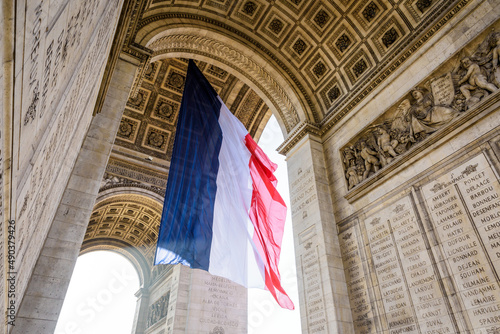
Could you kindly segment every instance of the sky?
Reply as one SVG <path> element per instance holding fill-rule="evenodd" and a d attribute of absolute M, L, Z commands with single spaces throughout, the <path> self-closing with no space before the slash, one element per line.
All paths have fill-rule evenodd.
<path fill-rule="evenodd" d="M 56 329 L 55 334 L 118 334 L 131 332 L 137 299 L 134 294 L 139 290 L 139 279 L 137 273 L 131 263 L 124 257 L 116 253 L 105 251 L 96 251 L 82 255 L 78 258 L 63 306 Z M 272 161 L 278 164 L 278 168 L 275 173 L 278 180 L 278 190 L 288 207 L 287 217 L 281 252 L 280 269 L 282 286 L 295 304 L 295 311 L 281 309 L 269 292 L 257 289 L 248 289 L 248 334 L 301 334 L 300 316 L 292 228 L 290 212 L 288 181 L 285 157 L 276 152 L 276 148 L 283 142 L 283 135 L 276 119 L 273 115 L 268 122 L 260 138 L 258 143 Z"/>

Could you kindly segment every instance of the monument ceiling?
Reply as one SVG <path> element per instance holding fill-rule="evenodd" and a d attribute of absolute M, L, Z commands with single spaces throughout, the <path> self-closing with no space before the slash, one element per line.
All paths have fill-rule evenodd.
<path fill-rule="evenodd" d="M 161 215 L 161 206 L 159 202 L 140 195 L 121 194 L 109 197 L 97 203 L 91 215 L 82 246 L 82 252 L 97 249 L 108 249 L 118 251 L 131 260 L 138 270 L 142 281 L 156 279 L 171 267 L 164 265 L 153 267 L 154 254 Z"/>
<path fill-rule="evenodd" d="M 178 59 L 168 58 L 150 63 L 141 80 L 138 90 L 130 96 L 127 102 L 115 142 L 115 152 L 142 160 L 146 157 L 153 157 L 155 161 L 168 162 L 172 152 L 175 130 L 187 69 L 188 59 Z M 242 122 L 254 138 L 259 138 L 261 130 L 260 125 L 263 119 L 267 120 L 269 109 L 258 95 L 250 89 L 233 75 L 213 65 L 198 61 L 197 65 L 229 108 Z"/>
<path fill-rule="evenodd" d="M 197 59 L 197 64 L 233 113 L 239 118 L 254 137 L 258 138 L 272 111 L 276 114 L 290 143 L 297 140 L 306 127 L 320 134 L 325 132 L 351 111 L 449 20 L 471 1 L 467 0 L 351 0 L 278 0 L 274 1 L 252 0 L 134 0 L 124 23 L 128 28 L 123 38 L 123 51 L 141 62 L 123 116 L 100 191 L 115 187 L 128 187 L 145 188 L 161 195 L 165 189 L 177 118 L 187 67 L 187 58 Z M 100 209 L 93 215 L 86 240 L 97 238 L 100 230 L 107 231 L 107 237 L 127 239 L 134 236 L 118 229 L 118 215 L 107 229 L 102 230 L 106 209 Z M 155 237 L 142 230 L 136 247 L 151 247 L 146 241 L 155 242 Z M 238 49 L 237 45 L 244 45 L 247 49 Z"/>
<path fill-rule="evenodd" d="M 95 207 L 90 219 L 85 236 L 84 243 L 90 240 L 101 239 L 116 239 L 126 242 L 129 246 L 139 250 L 145 259 L 152 261 L 158 235 L 158 229 L 161 216 L 161 206 L 155 201 L 151 200 L 135 195 L 128 195 L 124 196 L 116 196 L 98 203 Z"/>
<path fill-rule="evenodd" d="M 328 123 L 336 121 L 351 110 L 409 56 L 419 48 L 448 20 L 471 1 L 445 0 L 325 0 L 321 1 L 301 0 L 279 0 L 273 1 L 251 0 L 151 0 L 137 5 L 136 12 L 127 37 L 128 49 L 132 54 L 149 51 L 154 56 L 163 53 L 188 52 L 203 54 L 203 50 L 183 47 L 182 37 L 198 35 L 197 43 L 202 43 L 204 38 L 212 38 L 210 31 L 225 37 L 228 46 L 233 43 L 242 43 L 265 60 L 287 80 L 293 89 L 298 101 L 288 96 L 293 102 L 291 107 L 304 109 L 304 115 L 298 118 L 294 117 L 284 121 L 287 134 L 302 120 L 322 128 Z M 162 50 L 157 43 L 162 39 L 171 39 Z M 288 115 L 279 115 L 284 119 Z"/>

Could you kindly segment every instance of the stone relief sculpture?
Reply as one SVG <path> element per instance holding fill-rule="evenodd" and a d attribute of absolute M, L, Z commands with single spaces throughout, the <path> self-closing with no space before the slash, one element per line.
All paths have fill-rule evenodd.
<path fill-rule="evenodd" d="M 150 306 L 148 314 L 147 327 L 149 327 L 153 325 L 166 316 L 168 312 L 168 305 L 169 297 L 170 293 L 168 292 L 167 294 L 163 296 L 153 304 L 151 305 Z"/>
<path fill-rule="evenodd" d="M 431 77 L 427 82 L 412 89 L 399 104 L 386 111 L 381 117 L 352 140 L 341 150 L 348 190 L 352 189 L 361 182 L 373 175 L 432 134 L 473 107 L 485 97 L 497 91 L 500 87 L 500 32 L 491 31 L 471 55 L 466 55 L 464 51 L 454 59 L 454 66 L 448 67 L 444 74 Z"/>
<path fill-rule="evenodd" d="M 134 181 L 133 181 L 126 178 L 120 177 L 110 174 L 106 172 L 103 177 L 103 179 L 101 182 L 100 189 L 101 189 L 107 186 L 118 185 L 138 185 L 142 183 Z"/>

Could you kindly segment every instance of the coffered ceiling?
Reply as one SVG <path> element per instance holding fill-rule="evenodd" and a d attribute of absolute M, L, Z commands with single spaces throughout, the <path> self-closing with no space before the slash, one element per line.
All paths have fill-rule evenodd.
<path fill-rule="evenodd" d="M 121 28 L 123 34 L 121 51 L 139 60 L 140 65 L 125 108 L 101 190 L 120 187 L 142 188 L 161 195 L 165 189 L 177 118 L 187 67 L 187 58 L 196 59 L 199 67 L 229 108 L 243 123 L 257 140 L 272 112 L 278 117 L 286 138 L 298 138 L 305 127 L 312 127 L 321 135 L 356 107 L 370 93 L 415 53 L 448 21 L 472 0 L 248 0 L 129 0 Z M 141 250 L 146 258 L 151 258 L 159 212 L 152 215 L 124 200 L 120 203 L 97 204 L 86 237 L 89 242 L 98 238 L 122 239 Z M 150 218 L 148 228 L 138 229 L 145 216 Z"/>
<path fill-rule="evenodd" d="M 170 158 L 172 152 L 175 130 L 187 69 L 188 59 L 177 59 L 170 58 L 150 63 L 141 80 L 140 86 L 136 92 L 130 96 L 127 102 L 116 139 L 114 150 L 117 156 L 123 155 L 144 161 L 144 157 L 153 157 L 156 163 L 160 162 L 166 165 Z M 269 109 L 258 95 L 233 75 L 215 66 L 202 62 L 197 62 L 197 65 L 229 108 L 243 123 L 253 137 L 258 139 L 262 130 L 259 127 L 262 121 L 270 117 Z"/>
<path fill-rule="evenodd" d="M 267 61 L 273 67 L 291 84 L 304 112 L 303 119 L 288 122 L 286 129 L 287 133 L 302 120 L 321 126 L 331 120 L 336 113 L 345 114 L 360 100 L 427 40 L 443 23 L 451 17 L 470 1 L 464 0 L 321 0 L 278 0 L 274 1 L 252 0 L 151 0 L 139 7 L 135 20 L 129 32 L 129 42 L 131 46 L 152 47 L 154 53 L 159 48 L 153 43 L 157 36 L 179 34 L 190 35 L 199 30 L 205 31 L 208 39 L 211 31 L 222 35 L 229 40 L 246 45 L 250 50 Z M 167 48 L 160 51 L 167 53 L 180 51 L 174 45 L 168 44 Z"/>

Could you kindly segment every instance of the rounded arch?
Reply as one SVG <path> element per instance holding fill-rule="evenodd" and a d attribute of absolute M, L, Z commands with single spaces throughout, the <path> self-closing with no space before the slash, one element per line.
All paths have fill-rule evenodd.
<path fill-rule="evenodd" d="M 100 192 L 93 209 L 85 235 L 80 254 L 98 250 L 110 250 L 121 254 L 131 261 L 138 272 L 142 286 L 147 286 L 151 283 L 153 262 L 162 210 L 162 199 L 160 195 L 148 189 L 130 186 L 106 189 Z"/>
<path fill-rule="evenodd" d="M 295 88 L 280 71 L 275 68 L 271 62 L 249 46 L 236 39 L 217 31 L 195 26 L 173 26 L 161 25 L 160 22 L 153 21 L 139 29 L 137 42 L 142 46 L 152 50 L 152 61 L 168 58 L 191 58 L 201 60 L 210 63 L 227 71 L 235 76 L 255 91 L 266 103 L 270 109 L 276 116 L 285 137 L 300 122 L 308 119 L 307 115 L 312 113 L 308 110 L 305 103 L 301 103 L 300 97 Z"/>
<path fill-rule="evenodd" d="M 121 197 L 130 195 L 137 196 L 141 196 L 148 199 L 148 205 L 155 208 L 159 208 L 160 212 L 163 205 L 164 197 L 165 196 L 145 187 L 141 187 L 140 185 L 122 185 L 118 186 L 115 186 L 102 189 L 97 195 L 95 207 L 100 203 L 105 200 L 111 197 L 117 196 Z"/>

